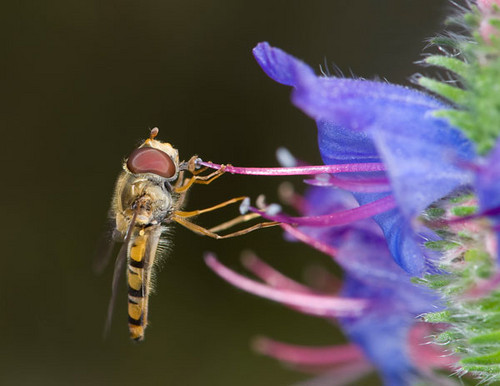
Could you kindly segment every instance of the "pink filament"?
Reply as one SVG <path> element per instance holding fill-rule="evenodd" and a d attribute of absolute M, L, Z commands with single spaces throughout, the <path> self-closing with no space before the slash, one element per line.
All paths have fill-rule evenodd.
<path fill-rule="evenodd" d="M 359 362 L 347 363 L 333 367 L 333 369 L 328 369 L 321 371 L 321 368 L 318 369 L 311 366 L 295 366 L 296 369 L 304 372 L 315 373 L 322 372 L 320 376 L 299 385 L 306 386 L 346 386 L 364 377 L 373 371 L 373 365 L 368 362 Z"/>
<path fill-rule="evenodd" d="M 261 279 L 273 287 L 288 290 L 292 290 L 297 292 L 310 293 L 314 293 L 311 289 L 285 276 L 260 259 L 252 253 L 248 252 L 242 256 L 242 262 L 245 267 Z"/>
<path fill-rule="evenodd" d="M 387 192 L 391 191 L 391 187 L 387 178 L 368 179 L 350 179 L 338 178 L 331 176 L 330 178 L 325 180 L 317 179 L 312 179 L 304 180 L 305 183 L 310 185 L 323 187 L 328 186 L 332 186 L 340 188 L 349 191 L 353 192 L 370 193 Z"/>
<path fill-rule="evenodd" d="M 250 252 L 248 252 L 242 256 L 242 262 L 245 267 L 261 279 L 273 287 L 286 290 L 291 290 L 297 292 L 315 294 L 316 292 L 310 288 L 291 279 L 282 274 Z M 291 308 L 303 313 L 316 315 L 315 311 L 307 308 L 290 306 Z"/>
<path fill-rule="evenodd" d="M 300 241 L 311 246 L 316 249 L 334 258 L 337 254 L 337 249 L 331 246 L 316 239 L 311 237 L 298 229 L 288 224 L 283 223 L 281 226 L 284 230 L 296 238 Z"/>
<path fill-rule="evenodd" d="M 265 168 L 247 167 L 235 167 L 231 165 L 225 165 L 225 171 L 232 174 L 258 175 L 277 176 L 302 175 L 311 175 L 329 173 L 365 172 L 372 172 L 385 171 L 385 166 L 381 163 L 359 163 L 355 164 L 346 164 L 330 165 L 308 166 L 284 167 Z M 223 165 L 199 160 L 198 165 L 205 166 L 214 169 L 220 169 Z"/>
<path fill-rule="evenodd" d="M 339 316 L 349 316 L 358 315 L 366 307 L 367 302 L 361 299 L 349 298 L 310 294 L 288 290 L 274 288 L 247 278 L 231 270 L 219 262 L 213 254 L 209 253 L 205 255 L 205 262 L 215 273 L 233 285 L 249 293 L 282 303 L 286 305 L 299 308 L 308 313 L 318 316 L 326 317 Z"/>
<path fill-rule="evenodd" d="M 288 182 L 283 182 L 279 187 L 278 193 L 281 201 L 291 206 L 300 213 L 306 213 L 309 207 L 309 204 L 305 198 L 299 194 L 294 191 L 293 185 Z"/>
<path fill-rule="evenodd" d="M 276 359 L 293 364 L 325 366 L 323 365 L 336 365 L 342 363 L 354 361 L 365 361 L 364 355 L 360 349 L 353 344 L 340 345 L 323 347 L 311 347 L 287 344 L 272 340 L 264 337 L 260 337 L 255 340 L 254 347 L 257 351 L 265 355 L 270 356 Z"/>
<path fill-rule="evenodd" d="M 378 214 L 385 212 L 397 206 L 393 196 L 390 195 L 383 198 L 361 206 L 351 209 L 336 212 L 332 214 L 316 216 L 292 217 L 284 215 L 269 215 L 262 211 L 251 207 L 250 210 L 259 214 L 263 217 L 270 220 L 284 223 L 296 226 L 310 226 L 325 227 L 346 225 L 355 221 L 371 217 Z"/>
<path fill-rule="evenodd" d="M 306 268 L 305 273 L 305 281 L 313 290 L 323 292 L 321 293 L 336 294 L 341 291 L 343 284 L 342 280 L 329 272 L 323 266 L 319 265 L 313 265 Z"/>

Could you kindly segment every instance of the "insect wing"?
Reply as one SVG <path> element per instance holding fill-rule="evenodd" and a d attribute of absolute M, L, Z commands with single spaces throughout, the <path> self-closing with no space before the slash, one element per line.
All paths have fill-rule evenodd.
<path fill-rule="evenodd" d="M 126 236 L 115 261 L 112 284 L 111 297 L 108 306 L 107 317 L 104 330 L 104 336 L 106 336 L 108 332 L 111 325 L 118 289 L 120 278 L 123 273 L 125 263 L 127 259 L 128 244 L 130 243 L 137 216 L 137 212 L 134 212 L 132 219 L 128 228 Z"/>
<path fill-rule="evenodd" d="M 109 265 L 114 248 L 115 250 L 116 243 L 123 243 L 123 238 L 120 234 L 114 227 L 115 226 L 110 225 L 108 230 L 104 232 L 97 246 L 96 251 L 92 263 L 92 269 L 95 274 L 101 275 L 107 267 Z"/>

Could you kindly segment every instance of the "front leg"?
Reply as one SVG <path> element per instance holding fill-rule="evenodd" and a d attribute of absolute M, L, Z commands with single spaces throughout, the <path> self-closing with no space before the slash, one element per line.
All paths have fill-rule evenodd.
<path fill-rule="evenodd" d="M 176 193 L 181 193 L 185 192 L 194 184 L 202 184 L 207 185 L 215 180 L 225 173 L 226 165 L 222 165 L 221 168 L 207 175 L 203 176 L 197 175 L 193 175 L 192 177 L 183 179 L 182 184 L 174 189 Z"/>

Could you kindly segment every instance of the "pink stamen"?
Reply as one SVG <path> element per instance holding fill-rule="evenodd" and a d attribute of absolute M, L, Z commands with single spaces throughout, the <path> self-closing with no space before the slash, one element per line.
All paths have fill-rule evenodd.
<path fill-rule="evenodd" d="M 274 288 L 247 278 L 231 270 L 219 262 L 213 254 L 209 253 L 205 255 L 205 262 L 215 273 L 233 285 L 249 293 L 282 303 L 286 305 L 299 308 L 308 313 L 313 315 L 325 317 L 340 316 L 349 316 L 358 315 L 367 306 L 367 302 L 361 299 L 309 294 Z"/>
<path fill-rule="evenodd" d="M 321 265 L 313 265 L 306 268 L 304 276 L 305 276 L 305 283 L 311 288 L 316 291 L 329 294 L 336 294 L 340 292 L 342 288 L 343 284 L 341 279 L 332 274 Z"/>
<path fill-rule="evenodd" d="M 391 191 L 389 180 L 387 178 L 369 179 L 347 179 L 330 176 L 328 179 L 310 179 L 304 180 L 305 183 L 311 185 L 324 187 L 333 186 L 345 190 L 353 192 L 370 193 L 388 192 Z"/>
<path fill-rule="evenodd" d="M 268 284 L 275 288 L 303 293 L 307 293 L 314 294 L 319 293 L 310 288 L 291 279 L 285 276 L 263 261 L 258 258 L 257 256 L 250 252 L 246 252 L 242 257 L 242 263 L 246 268 Z M 316 315 L 316 312 L 307 308 L 290 306 L 291 308 L 304 313 Z"/>
<path fill-rule="evenodd" d="M 281 226 L 284 230 L 300 241 L 311 246 L 316 249 L 330 256 L 335 258 L 337 254 L 337 249 L 312 237 L 311 237 L 298 229 L 288 224 L 283 223 Z"/>
<path fill-rule="evenodd" d="M 254 254 L 250 252 L 246 252 L 241 259 L 242 263 L 246 268 L 268 284 L 276 288 L 305 293 L 314 293 L 311 289 L 287 277 L 260 259 Z"/>
<path fill-rule="evenodd" d="M 250 210 L 261 215 L 262 217 L 270 220 L 288 224 L 295 226 L 312 226 L 321 227 L 340 226 L 349 224 L 355 221 L 365 219 L 392 209 L 396 207 L 396 203 L 393 196 L 390 195 L 383 198 L 361 206 L 351 209 L 336 212 L 332 214 L 316 216 L 293 217 L 285 215 L 269 215 L 264 211 L 251 207 Z"/>
<path fill-rule="evenodd" d="M 333 369 L 327 369 L 315 368 L 311 366 L 295 366 L 296 369 L 303 372 L 308 372 L 314 374 L 321 373 L 321 375 L 312 380 L 307 381 L 304 383 L 298 384 L 295 386 L 347 386 L 364 377 L 373 371 L 373 365 L 368 362 L 358 362 L 348 363 L 334 367 Z"/>
<path fill-rule="evenodd" d="M 365 358 L 361 350 L 353 344 L 340 345 L 323 347 L 311 347 L 288 344 L 263 337 L 258 337 L 252 346 L 260 353 L 274 358 L 283 361 L 293 364 L 310 365 L 316 365 L 320 366 L 329 365 L 329 366 L 352 361 L 365 361 Z"/>
<path fill-rule="evenodd" d="M 381 163 L 356 163 L 354 164 L 322 165 L 316 166 L 277 167 L 271 168 L 241 167 L 235 167 L 231 165 L 225 165 L 225 172 L 233 174 L 258 175 L 277 176 L 302 175 L 311 175 L 327 173 L 370 172 L 385 171 L 385 166 Z M 198 165 L 205 166 L 214 169 L 220 169 L 223 165 L 199 160 Z"/>
<path fill-rule="evenodd" d="M 408 343 L 409 355 L 415 365 L 419 368 L 424 370 L 437 369 L 452 369 L 456 367 L 457 361 L 457 357 L 450 355 L 446 352 L 444 348 L 435 344 L 431 343 L 432 339 L 431 336 L 435 331 L 432 326 L 426 323 L 416 323 L 410 330 L 408 337 Z"/>
<path fill-rule="evenodd" d="M 300 213 L 306 213 L 309 208 L 309 204 L 305 198 L 299 194 L 296 193 L 294 189 L 292 184 L 288 182 L 283 182 L 279 187 L 278 192 L 280 200 L 286 204 L 292 207 Z"/>

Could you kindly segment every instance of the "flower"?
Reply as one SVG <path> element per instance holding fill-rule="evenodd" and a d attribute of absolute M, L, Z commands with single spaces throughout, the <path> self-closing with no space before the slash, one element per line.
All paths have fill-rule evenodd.
<path fill-rule="evenodd" d="M 317 121 L 319 149 L 327 167 L 322 172 L 348 173 L 348 178 L 332 178 L 322 184 L 336 186 L 352 191 L 361 206 L 343 213 L 338 212 L 314 218 L 295 218 L 262 214 L 269 219 L 297 225 L 336 226 L 372 216 L 382 229 L 395 261 L 408 272 L 418 276 L 434 270 L 434 265 L 428 251 L 422 245 L 424 241 L 436 239 L 436 235 L 414 220 L 431 204 L 472 181 L 472 174 L 461 165 L 476 158 L 473 144 L 457 129 L 449 125 L 445 119 L 435 117 L 435 113 L 450 107 L 423 93 L 403 87 L 380 82 L 328 77 L 317 77 L 309 66 L 279 49 L 271 47 L 268 43 L 260 43 L 253 51 L 257 61 L 269 76 L 280 83 L 295 86 L 291 101 Z M 292 174 L 291 170 L 277 171 L 227 167 L 226 172 L 248 174 Z M 298 167 L 298 174 L 314 173 L 312 168 Z M 215 167 L 212 163 L 201 163 L 206 166 Z"/>
<path fill-rule="evenodd" d="M 440 301 L 432 291 L 412 283 L 410 275 L 406 274 L 393 260 L 380 230 L 373 220 L 368 219 L 344 227 L 342 236 L 331 230 L 315 236 L 325 243 L 336 246 L 338 252 L 334 260 L 342 267 L 345 273 L 341 293 L 345 297 L 361 298 L 367 301 L 369 305 L 360 315 L 339 318 L 342 329 L 352 341 L 362 348 L 366 356 L 378 369 L 387 385 L 399 385 L 406 384 L 414 377 L 429 369 L 419 369 L 412 361 L 410 354 L 409 337 L 412 329 L 417 328 L 417 316 L 438 309 Z M 346 193 L 328 188 L 316 188 L 309 191 L 306 197 L 310 211 L 316 214 L 330 211 L 331 201 L 346 202 Z"/>
<path fill-rule="evenodd" d="M 260 43 L 254 50 L 254 55 L 265 72 L 276 81 L 294 87 L 292 102 L 317 121 L 319 148 L 326 166 L 310 166 L 294 161 L 286 168 L 251 168 L 225 167 L 228 173 L 279 175 L 333 173 L 305 181 L 314 186 L 301 201 L 303 210 L 299 218 L 250 207 L 264 217 L 279 222 L 290 235 L 330 255 L 346 271 L 341 290 L 334 294 L 321 293 L 292 281 L 261 262 L 245 263 L 253 273 L 265 281 L 267 285 L 243 277 L 219 263 L 213 255 L 207 256 L 207 263 L 215 272 L 234 285 L 249 292 L 280 302 L 301 312 L 337 320 L 346 334 L 364 353 L 356 359 L 357 369 L 366 369 L 366 360 L 376 366 L 387 385 L 402 385 L 420 377 L 432 377 L 432 364 L 444 362 L 438 360 L 434 350 L 434 361 L 418 362 L 411 354 L 425 338 L 421 337 L 417 345 L 409 343 L 416 330 L 420 329 L 416 316 L 440 310 L 442 306 L 439 296 L 411 282 L 411 276 L 437 272 L 435 265 L 440 255 L 423 244 L 437 242 L 441 238 L 416 219 L 433 203 L 471 183 L 474 174 L 462 165 L 473 162 L 476 156 L 472 143 L 457 129 L 434 113 L 451 108 L 424 93 L 385 83 L 347 79 L 317 77 L 305 63 L 266 43 Z M 327 365 L 309 360 L 302 349 L 267 340 L 260 340 L 259 351 L 283 359 L 293 357 L 302 365 Z M 337 349 L 328 364 L 340 371 L 339 366 L 345 359 Z M 205 166 L 220 168 L 213 163 L 199 162 Z M 448 359 L 444 365 L 449 367 L 453 360 Z M 339 191 L 333 187 L 346 190 L 352 193 Z"/>
<path fill-rule="evenodd" d="M 497 166 L 500 165 L 500 139 L 496 145 L 487 156 L 478 161 L 475 167 L 475 179 L 474 184 L 479 206 L 479 210 L 480 214 L 486 215 L 491 221 L 493 225 L 493 229 L 496 233 L 496 244 L 500 238 L 500 168 Z M 497 259 L 500 261 L 499 257 L 500 249 L 495 245 L 489 248 L 492 255 L 494 256 L 496 251 Z"/>
<path fill-rule="evenodd" d="M 271 47 L 268 43 L 259 43 L 253 52 L 256 59 L 266 73 L 277 82 L 294 87 L 292 102 L 310 116 L 317 120 L 319 149 L 325 164 L 364 163 L 382 162 L 386 171 L 383 176 L 391 183 L 387 192 L 363 193 L 353 193 L 361 205 L 376 204 L 374 218 L 383 231 L 392 254 L 396 262 L 412 275 L 421 275 L 431 268 L 431 262 L 421 244 L 424 237 L 433 238 L 432 234 L 413 222 L 429 205 L 471 181 L 471 176 L 458 163 L 474 160 L 475 154 L 472 143 L 465 138 L 461 131 L 449 125 L 445 119 L 435 117 L 434 112 L 450 107 L 423 93 L 403 87 L 380 82 L 329 77 L 317 77 L 309 66 L 279 49 Z M 397 203 L 396 207 L 381 206 L 391 198 Z"/>
<path fill-rule="evenodd" d="M 206 261 L 214 271 L 237 287 L 282 303 L 301 312 L 337 320 L 346 334 L 363 351 L 363 356 L 356 359 L 357 369 L 366 369 L 366 360 L 377 367 L 386 385 L 402 385 L 423 377 L 433 378 L 432 368 L 436 363 L 449 368 L 457 358 L 437 359 L 443 352 L 434 348 L 425 354 L 434 359 L 428 362 L 416 360 L 420 345 L 425 339 L 422 335 L 415 346 L 415 332 L 423 329 L 416 316 L 438 312 L 445 307 L 439 295 L 411 282 L 411 275 L 439 274 L 438 266 L 443 255 L 441 245 L 448 242 L 418 219 L 431 206 L 453 193 L 460 192 L 479 178 L 471 166 L 478 161 L 474 146 L 463 133 L 437 114 L 451 107 L 421 92 L 385 83 L 350 79 L 317 77 L 305 63 L 266 43 L 260 43 L 253 51 L 258 62 L 266 73 L 276 81 L 294 87 L 292 102 L 317 121 L 319 147 L 325 166 L 310 166 L 292 159 L 287 168 L 251 168 L 225 167 L 228 173 L 280 175 L 313 174 L 317 178 L 305 182 L 318 186 L 309 190 L 305 198 L 296 198 L 296 207 L 303 209 L 300 217 L 249 207 L 266 218 L 281 222 L 283 228 L 292 236 L 331 256 L 346 272 L 340 291 L 329 295 L 293 282 L 261 262 L 247 265 L 253 273 L 265 281 L 267 285 L 245 278 L 222 265 L 211 254 Z M 260 340 L 259 351 L 281 359 L 294 358 L 301 367 L 314 365 L 304 352 L 310 351 L 268 340 Z M 346 369 L 340 365 L 345 359 L 336 348 L 330 362 L 337 373 Z M 199 162 L 205 166 L 219 168 L 215 163 Z M 463 249 L 456 249 L 453 256 L 457 257 Z"/>
<path fill-rule="evenodd" d="M 207 256 L 207 264 L 220 276 L 234 285 L 249 292 L 280 302 L 301 312 L 338 321 L 353 344 L 334 347 L 300 347 L 277 342 L 264 338 L 259 339 L 256 348 L 261 352 L 292 364 L 301 369 L 322 369 L 330 377 L 342 377 L 350 381 L 365 374 L 375 365 L 387 385 L 404 385 L 419 377 L 433 377 L 431 370 L 434 366 L 449 367 L 452 362 L 451 358 L 441 359 L 442 350 L 421 346 L 425 341 L 426 335 L 414 336 L 422 328 L 416 317 L 424 313 L 436 310 L 440 300 L 432 292 L 411 282 L 411 277 L 394 262 L 380 230 L 373 220 L 366 219 L 352 224 L 331 228 L 300 227 L 291 229 L 284 225 L 294 235 L 323 251 L 329 251 L 330 256 L 345 270 L 344 279 L 340 289 L 332 294 L 316 288 L 309 288 L 282 275 L 254 256 L 244 256 L 243 263 L 250 271 L 268 284 L 262 284 L 242 276 L 224 266 L 212 255 Z M 348 208 L 357 205 L 348 193 L 329 187 L 312 187 L 303 200 L 304 215 L 319 215 Z M 424 349 L 427 361 L 414 362 L 414 357 L 420 357 Z"/>
<path fill-rule="evenodd" d="M 238 287 L 280 302 L 299 311 L 338 321 L 345 333 L 364 355 L 350 345 L 314 349 L 294 346 L 264 339 L 259 341 L 258 349 L 265 354 L 293 363 L 302 368 L 334 366 L 329 375 L 349 378 L 348 359 L 359 374 L 367 371 L 366 359 L 379 370 L 387 385 L 403 385 L 419 378 L 428 378 L 437 383 L 432 371 L 433 367 L 452 368 L 460 375 L 471 374 L 483 382 L 500 381 L 499 359 L 500 275 L 498 263 L 500 228 L 500 110 L 498 87 L 500 63 L 498 31 L 500 24 L 500 2 L 496 0 L 478 0 L 449 20 L 470 32 L 470 37 L 451 33 L 433 40 L 441 49 L 441 54 L 427 57 L 423 62 L 450 71 L 448 80 L 436 80 L 421 76 L 415 78 L 421 86 L 440 96 L 446 103 L 419 91 L 382 82 L 317 76 L 307 64 L 266 43 L 260 43 L 252 52 L 263 70 L 277 82 L 293 87 L 292 103 L 317 121 L 319 149 L 325 166 L 309 166 L 288 156 L 287 168 L 243 168 L 228 166 L 225 170 L 231 173 L 270 175 L 316 175 L 304 182 L 313 186 L 303 198 L 289 190 L 284 199 L 300 212 L 301 216 L 290 216 L 270 206 L 247 207 L 251 211 L 280 224 L 290 238 L 302 241 L 332 257 L 345 271 L 341 289 L 331 294 L 314 285 L 310 288 L 295 282 L 255 259 L 247 267 L 268 285 L 250 280 L 224 267 L 211 255 L 206 261 L 217 273 Z M 430 345 L 423 347 L 417 344 L 430 334 L 428 325 L 416 320 L 419 315 L 439 332 L 432 338 L 454 356 L 441 357 L 444 351 Z M 204 166 L 220 168 L 217 164 L 199 162 Z"/>

